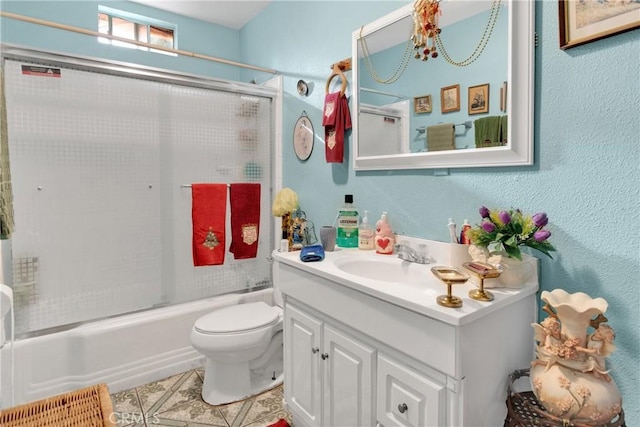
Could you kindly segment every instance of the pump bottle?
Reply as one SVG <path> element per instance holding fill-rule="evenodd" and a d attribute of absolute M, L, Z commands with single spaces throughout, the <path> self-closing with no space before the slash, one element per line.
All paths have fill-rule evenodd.
<path fill-rule="evenodd" d="M 368 211 L 365 210 L 358 232 L 359 243 L 358 245 L 359 249 L 364 250 L 371 250 L 375 249 L 374 240 L 375 234 L 373 229 L 368 221 Z"/>
<path fill-rule="evenodd" d="M 376 253 L 381 254 L 389 255 L 393 253 L 395 241 L 395 236 L 388 222 L 387 216 L 387 212 L 383 212 L 380 219 L 376 223 L 376 234 L 374 242 Z"/>

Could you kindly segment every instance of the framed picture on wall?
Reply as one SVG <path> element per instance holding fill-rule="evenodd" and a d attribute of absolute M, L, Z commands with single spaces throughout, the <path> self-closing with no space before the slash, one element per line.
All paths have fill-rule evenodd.
<path fill-rule="evenodd" d="M 634 1 L 597 1 L 559 0 L 559 7 L 560 48 L 564 50 L 640 27 L 640 2 Z"/>
<path fill-rule="evenodd" d="M 460 85 L 458 84 L 441 88 L 441 112 L 444 113 L 459 111 L 460 109 Z"/>
<path fill-rule="evenodd" d="M 424 95 L 426 96 L 414 97 L 414 110 L 416 114 L 428 113 L 432 113 L 432 99 L 431 95 Z"/>
<path fill-rule="evenodd" d="M 483 113 L 487 113 L 489 110 L 489 84 L 481 84 L 483 85 L 472 86 L 468 88 L 468 114 L 470 115 Z"/>

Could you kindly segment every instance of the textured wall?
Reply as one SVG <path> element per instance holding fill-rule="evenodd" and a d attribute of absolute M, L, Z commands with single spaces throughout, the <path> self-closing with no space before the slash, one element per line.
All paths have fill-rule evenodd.
<path fill-rule="evenodd" d="M 194 19 L 177 15 L 139 4 L 125 1 L 68 0 L 64 1 L 46 0 L 28 1 L 2 0 L 0 4 L 2 10 L 8 12 L 90 30 L 97 31 L 98 5 L 108 6 L 112 8 L 171 23 L 177 26 L 178 49 L 233 60 L 239 60 L 239 34 L 237 30 L 216 26 Z M 28 47 L 121 61 L 183 72 L 238 80 L 239 68 L 183 56 L 177 57 L 134 49 L 118 48 L 98 42 L 97 38 L 6 18 L 0 18 L 0 40 L 4 43 L 9 43 Z"/>
<path fill-rule="evenodd" d="M 609 301 L 608 322 L 617 332 L 617 350 L 610 360 L 613 376 L 622 392 L 628 425 L 640 425 L 640 287 L 636 284 L 640 273 L 640 192 L 640 149 L 638 144 L 640 92 L 640 30 L 634 31 L 565 51 L 558 49 L 558 18 L 557 1 L 536 3 L 536 27 L 540 42 L 536 52 L 535 128 L 535 165 L 530 167 L 451 170 L 449 176 L 434 176 L 432 171 L 353 172 L 349 162 L 339 166 L 325 163 L 321 117 L 325 83 L 331 64 L 349 56 L 351 33 L 367 22 L 407 2 L 275 2 L 241 31 L 241 47 L 244 60 L 285 71 L 284 184 L 298 192 L 302 207 L 317 225 L 332 223 L 345 193 L 354 194 L 355 204 L 375 219 L 385 209 L 396 230 L 405 234 L 439 240 L 447 240 L 446 218 L 478 220 L 477 207 L 518 207 L 527 212 L 546 211 L 550 219 L 552 242 L 558 250 L 553 260 L 542 259 L 541 287 L 546 290 L 562 288 L 570 292 L 582 291 Z M 313 154 L 307 162 L 300 162 L 293 154 L 289 129 L 303 110 L 313 119 L 317 136 Z M 315 87 L 309 97 L 299 97 L 294 88 L 298 77 L 311 81 Z"/>

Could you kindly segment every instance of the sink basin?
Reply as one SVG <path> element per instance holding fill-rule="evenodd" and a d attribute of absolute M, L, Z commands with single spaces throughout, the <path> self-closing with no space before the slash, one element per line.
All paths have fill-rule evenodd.
<path fill-rule="evenodd" d="M 377 257 L 359 258 L 348 258 L 336 260 L 335 264 L 338 269 L 346 273 L 373 280 L 390 282 L 420 284 L 426 284 L 432 277 L 430 270 L 431 265 L 425 265 L 407 262 L 394 257 L 382 255 Z"/>

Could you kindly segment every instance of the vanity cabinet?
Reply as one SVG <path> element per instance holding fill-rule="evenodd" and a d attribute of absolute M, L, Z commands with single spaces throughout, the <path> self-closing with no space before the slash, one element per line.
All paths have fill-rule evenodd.
<path fill-rule="evenodd" d="M 323 262 L 302 263 L 297 254 L 274 253 L 274 282 L 282 294 L 284 302 L 284 380 L 285 400 L 296 426 L 419 427 L 494 427 L 503 424 L 507 412 L 506 405 L 508 375 L 517 369 L 527 368 L 534 356 L 532 327 L 537 315 L 537 275 L 521 289 L 493 290 L 496 300 L 489 302 L 474 301 L 466 295 L 476 287 L 471 284 L 457 285 L 455 293 L 464 299 L 463 307 L 454 309 L 438 306 L 435 298 L 444 292 L 444 286 L 430 274 L 429 266 L 425 266 L 425 283 L 392 282 L 364 279 L 339 269 L 346 257 L 369 256 L 346 250 L 327 253 Z M 406 269 L 407 265 L 398 260 L 399 268 Z"/>
<path fill-rule="evenodd" d="M 287 383 L 285 398 L 291 410 L 296 413 L 303 424 L 309 426 L 366 426 L 374 424 L 372 407 L 373 393 L 373 367 L 375 363 L 375 349 L 359 341 L 292 303 L 287 303 L 285 307 L 285 364 Z"/>
<path fill-rule="evenodd" d="M 377 419 L 380 424 L 386 426 L 410 427 L 437 426 L 445 425 L 446 384 L 430 378 L 387 356 L 380 354 L 378 358 L 377 377 Z"/>

